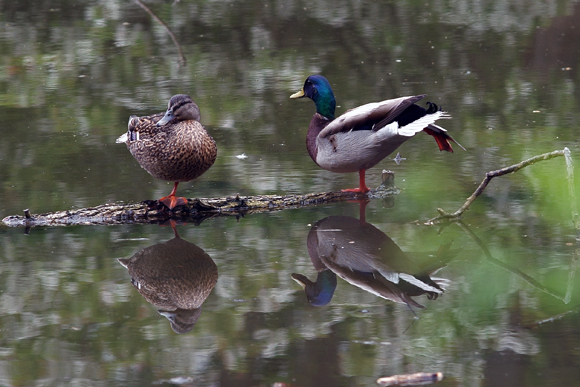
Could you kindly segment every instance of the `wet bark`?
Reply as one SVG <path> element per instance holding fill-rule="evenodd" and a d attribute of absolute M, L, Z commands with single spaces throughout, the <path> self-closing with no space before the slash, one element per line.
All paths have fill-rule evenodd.
<path fill-rule="evenodd" d="M 227 216 L 243 216 L 248 214 L 275 211 L 285 209 L 307 207 L 327 203 L 351 200 L 364 200 L 377 197 L 385 198 L 396 194 L 400 191 L 394 186 L 394 174 L 389 171 L 383 171 L 383 184 L 367 194 L 356 194 L 348 192 L 332 192 L 314 193 L 299 195 L 279 195 L 237 196 L 217 198 L 200 198 L 188 199 L 187 205 L 175 207 L 172 211 L 156 200 L 149 200 L 138 203 L 120 204 L 105 204 L 94 207 L 40 214 L 32 214 L 28 209 L 24 210 L 24 216 L 8 216 L 2 220 L 5 225 L 13 227 L 27 227 L 69 225 L 103 225 L 145 223 L 163 223 L 169 220 L 197 223 L 209 218 Z"/>

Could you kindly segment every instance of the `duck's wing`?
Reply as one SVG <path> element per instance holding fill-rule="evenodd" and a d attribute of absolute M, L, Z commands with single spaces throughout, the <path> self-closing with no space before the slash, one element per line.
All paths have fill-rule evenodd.
<path fill-rule="evenodd" d="M 158 113 L 153 115 L 147 116 L 139 117 L 135 115 L 131 115 L 128 122 L 128 131 L 118 138 L 117 137 L 116 143 L 129 143 L 137 141 L 140 141 L 143 134 L 145 137 L 149 136 L 161 130 L 157 128 L 156 123 L 158 121 L 163 117 L 163 113 Z"/>
<path fill-rule="evenodd" d="M 128 124 L 128 133 L 127 131 L 129 141 L 139 141 L 140 137 L 139 128 L 141 122 L 140 118 L 134 115 L 131 115 Z"/>
<path fill-rule="evenodd" d="M 128 130 L 122 135 L 116 139 L 116 143 L 129 143 L 134 142 L 140 140 L 139 129 L 141 125 L 141 121 L 140 118 L 134 115 L 131 115 L 128 122 Z M 147 117 L 143 117 L 144 119 L 149 118 Z"/>
<path fill-rule="evenodd" d="M 417 102 L 427 95 L 418 95 L 416 96 L 410 96 L 387 100 L 379 102 L 366 104 L 349 110 L 331 122 L 320 132 L 319 137 L 324 138 L 340 132 L 347 132 L 359 130 L 365 130 L 376 131 L 396 120 L 398 116 L 410 106 Z"/>

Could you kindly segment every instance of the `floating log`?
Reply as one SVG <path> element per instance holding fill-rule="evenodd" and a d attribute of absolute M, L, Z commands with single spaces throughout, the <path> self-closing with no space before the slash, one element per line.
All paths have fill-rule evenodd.
<path fill-rule="evenodd" d="M 156 200 L 148 200 L 138 203 L 118 204 L 105 204 L 94 207 L 40 214 L 31 214 L 29 209 L 24 210 L 24 216 L 11 215 L 1 221 L 6 225 L 12 227 L 23 227 L 81 225 L 105 225 L 143 223 L 163 223 L 170 220 L 189 222 L 198 224 L 209 218 L 224 216 L 243 216 L 248 214 L 274 211 L 284 209 L 306 207 L 327 203 L 351 200 L 364 200 L 374 198 L 383 198 L 400 193 L 394 185 L 394 173 L 390 171 L 383 171 L 383 184 L 367 194 L 357 194 L 349 192 L 333 192 L 313 193 L 301 195 L 280 195 L 236 196 L 217 198 L 198 198 L 188 199 L 187 205 L 179 206 L 171 210 Z"/>
<path fill-rule="evenodd" d="M 377 380 L 377 384 L 384 386 L 413 386 L 430 384 L 438 382 L 443 379 L 443 372 L 428 373 L 420 372 L 418 373 L 411 374 L 395 375 L 386 377 L 382 377 Z"/>

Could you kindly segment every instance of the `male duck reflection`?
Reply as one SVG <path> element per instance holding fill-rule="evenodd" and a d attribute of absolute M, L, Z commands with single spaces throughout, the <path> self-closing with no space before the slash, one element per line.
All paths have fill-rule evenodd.
<path fill-rule="evenodd" d="M 143 117 L 131 116 L 128 125 L 128 131 L 117 139 L 116 143 L 125 143 L 133 156 L 146 171 L 156 178 L 174 182 L 172 193 L 158 200 L 170 209 L 180 205 L 187 204 L 187 199 L 183 197 L 176 197 L 175 193 L 179 182 L 190 181 L 200 176 L 208 170 L 216 160 L 217 150 L 215 142 L 200 123 L 200 112 L 198 107 L 188 95 L 179 94 L 170 98 L 166 112 Z"/>
<path fill-rule="evenodd" d="M 370 224 L 349 216 L 331 216 L 318 221 L 311 229 L 307 238 L 307 248 L 313 264 L 318 273 L 316 283 L 301 274 L 292 273 L 292 278 L 304 288 L 309 303 L 315 306 L 323 306 L 331 301 L 337 284 L 336 275 L 354 285 L 379 297 L 423 309 L 423 306 L 411 298 L 425 293 L 429 299 L 436 299 L 444 290 L 444 286 L 449 280 L 431 277 L 429 273 L 435 272 L 452 258 L 449 249 L 451 244 L 442 246 L 436 257 L 435 268 L 421 268 L 408 258 L 404 252 L 385 234 Z"/>
<path fill-rule="evenodd" d="M 343 190 L 346 191 L 367 193 L 369 189 L 365 182 L 365 171 L 375 165 L 394 151 L 404 142 L 419 132 L 424 131 L 435 138 L 440 150 L 453 152 L 450 141 L 465 149 L 448 134 L 444 128 L 434 124 L 438 119 L 451 117 L 446 113 L 440 110 L 436 104 L 427 101 L 428 108 L 426 109 L 414 104 L 426 96 L 422 95 L 404 97 L 368 104 L 352 109 L 335 119 L 335 97 L 328 80 L 320 75 L 311 75 L 306 80 L 302 89 L 289 97 L 294 98 L 308 97 L 315 102 L 316 112 L 310 123 L 306 140 L 308 153 L 317 165 L 329 171 L 342 173 L 359 172 L 359 188 Z"/>
<path fill-rule="evenodd" d="M 211 292 L 217 281 L 218 271 L 216 264 L 204 250 L 195 245 L 180 238 L 174 227 L 176 237 L 166 242 L 148 247 L 138 252 L 130 258 L 124 258 L 118 259 L 121 264 L 128 269 L 131 278 L 131 282 L 143 297 L 149 302 L 161 310 L 157 312 L 168 319 L 173 330 L 178 334 L 186 333 L 192 330 L 200 315 L 202 304 Z"/>

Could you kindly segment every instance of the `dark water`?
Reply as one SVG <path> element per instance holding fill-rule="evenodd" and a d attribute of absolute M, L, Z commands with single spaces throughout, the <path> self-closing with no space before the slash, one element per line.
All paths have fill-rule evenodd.
<path fill-rule="evenodd" d="M 305 151 L 305 132 L 314 109 L 312 101 L 288 99 L 312 72 L 326 75 L 336 93 L 339 113 L 364 103 L 411 94 L 426 94 L 454 117 L 443 124 L 468 151 L 440 154 L 431 138 L 420 134 L 400 147 L 402 164 L 387 159 L 368 172 L 368 186 L 378 186 L 382 168 L 394 170 L 401 193 L 393 200 L 372 199 L 367 208 L 365 225 L 359 221 L 359 203 L 344 203 L 177 225 L 178 238 L 170 227 L 141 225 L 35 228 L 26 236 L 23 229 L 0 226 L 0 376 L 3 385 L 130 386 L 179 384 L 201 386 L 374 386 L 377 377 L 416 372 L 444 372 L 443 386 L 574 386 L 580 377 L 579 282 L 575 272 L 580 256 L 564 160 L 560 157 L 493 180 L 464 217 L 464 222 L 442 228 L 420 225 L 437 214 L 436 208 L 455 211 L 474 190 L 486 173 L 542 153 L 568 147 L 577 163 L 580 159 L 578 138 L 580 74 L 580 8 L 575 2 L 448 2 L 254 1 L 207 2 L 183 1 L 146 3 L 173 31 L 186 59 L 185 65 L 167 32 L 135 3 L 115 1 L 0 2 L 0 217 L 21 213 L 26 207 L 37 213 L 117 202 L 133 202 L 166 196 L 172 185 L 150 177 L 115 139 L 126 130 L 128 117 L 163 111 L 171 94 L 189 93 L 201 108 L 202 121 L 219 145 L 217 163 L 197 181 L 180 185 L 179 193 L 189 197 L 320 192 L 356 186 L 355 174 L 336 174 L 318 169 Z M 364 273 L 365 266 L 402 280 L 413 274 L 432 284 L 427 290 L 408 285 L 397 288 Z M 293 278 L 307 281 L 310 297 Z M 577 164 L 574 189 L 580 193 Z"/>

